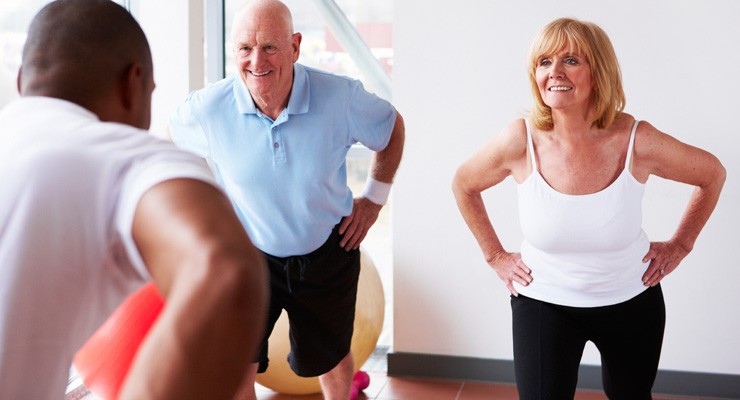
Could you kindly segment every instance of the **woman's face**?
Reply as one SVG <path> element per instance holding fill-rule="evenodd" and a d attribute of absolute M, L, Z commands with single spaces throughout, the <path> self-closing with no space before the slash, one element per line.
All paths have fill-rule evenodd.
<path fill-rule="evenodd" d="M 593 86 L 591 75 L 591 67 L 584 57 L 579 54 L 564 49 L 559 52 L 541 57 L 537 62 L 535 77 L 541 96 L 545 104 L 553 110 L 581 109 L 587 112 L 590 108 L 590 102 Z"/>

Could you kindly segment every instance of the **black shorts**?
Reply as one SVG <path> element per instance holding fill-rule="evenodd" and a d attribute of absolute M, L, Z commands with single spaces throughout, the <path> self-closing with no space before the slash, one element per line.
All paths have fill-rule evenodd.
<path fill-rule="evenodd" d="M 298 375 L 304 377 L 318 376 L 330 371 L 349 353 L 354 325 L 355 307 L 360 269 L 360 250 L 345 251 L 339 244 L 341 239 L 337 226 L 323 245 L 313 252 L 302 256 L 276 257 L 265 253 L 270 273 L 271 298 L 265 334 L 258 354 L 259 372 L 265 372 L 268 366 L 268 340 L 283 309 L 287 312 L 290 323 L 290 350 L 288 361 L 293 371 Z"/>

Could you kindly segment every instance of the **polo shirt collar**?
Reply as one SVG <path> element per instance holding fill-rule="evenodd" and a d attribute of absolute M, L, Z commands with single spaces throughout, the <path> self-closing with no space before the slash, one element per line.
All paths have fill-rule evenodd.
<path fill-rule="evenodd" d="M 302 114 L 308 112 L 309 106 L 310 90 L 307 72 L 301 64 L 294 63 L 294 78 L 289 101 L 287 108 L 288 114 Z M 238 111 L 243 114 L 258 114 L 258 110 L 245 84 L 238 74 L 234 74 L 234 80 L 233 91 Z"/>

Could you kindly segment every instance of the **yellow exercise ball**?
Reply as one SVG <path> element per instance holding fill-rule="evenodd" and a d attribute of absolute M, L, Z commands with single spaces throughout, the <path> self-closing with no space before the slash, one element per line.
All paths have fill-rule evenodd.
<path fill-rule="evenodd" d="M 385 306 L 385 300 L 382 284 L 377 270 L 369 256 L 361 248 L 361 266 L 358 287 L 353 335 L 351 345 L 355 367 L 358 371 L 372 353 L 375 348 L 383 326 Z M 290 347 L 288 334 L 289 326 L 287 315 L 283 310 L 268 341 L 269 366 L 266 372 L 257 375 L 256 381 L 261 385 L 279 393 L 296 395 L 318 393 L 322 391 L 317 377 L 307 378 L 297 376 L 291 369 L 287 361 L 287 357 Z"/>

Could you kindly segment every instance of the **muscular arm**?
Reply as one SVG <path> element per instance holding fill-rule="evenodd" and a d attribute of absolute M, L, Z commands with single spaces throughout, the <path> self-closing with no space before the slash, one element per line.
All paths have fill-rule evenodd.
<path fill-rule="evenodd" d="M 344 235 L 340 244 L 347 250 L 358 248 L 369 230 L 377 219 L 382 206 L 371 201 L 364 197 L 359 197 L 354 200 L 352 213 L 342 221 L 339 232 Z M 382 150 L 375 153 L 371 164 L 370 173 L 371 177 L 377 181 L 389 184 L 392 182 L 402 157 L 405 138 L 405 128 L 404 121 L 401 115 L 397 113 L 396 120 L 387 146 Z"/>
<path fill-rule="evenodd" d="M 120 399 L 231 399 L 236 392 L 263 332 L 267 287 L 264 261 L 260 253 L 254 248 L 224 195 L 207 183 L 186 179 L 176 179 L 161 183 L 148 191 L 137 205 L 133 227 L 133 236 L 143 258 L 166 301 L 166 307 L 139 351 L 121 393 Z"/>
<path fill-rule="evenodd" d="M 651 248 L 644 261 L 653 260 L 643 279 L 647 285 L 655 285 L 667 274 L 673 271 L 687 254 L 692 251 L 695 241 L 711 215 L 718 201 L 726 176 L 726 171 L 718 159 L 709 152 L 684 143 L 658 130 L 651 125 L 643 122 L 638 129 L 635 145 L 635 177 L 644 182 L 651 174 L 667 179 L 688 184 L 695 187 L 675 233 L 668 241 L 651 243 Z"/>
<path fill-rule="evenodd" d="M 488 264 L 494 269 L 512 294 L 518 295 L 513 286 L 513 280 L 525 286 L 531 281 L 530 270 L 521 261 L 520 256 L 516 253 L 509 253 L 505 251 L 494 229 L 487 212 L 481 194 L 485 190 L 500 183 L 510 174 L 522 180 L 527 170 L 526 137 L 523 132 L 525 124 L 521 120 L 515 122 L 494 138 L 471 158 L 459 167 L 453 180 L 452 189 L 459 209 L 466 223 L 476 239 Z"/>

